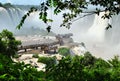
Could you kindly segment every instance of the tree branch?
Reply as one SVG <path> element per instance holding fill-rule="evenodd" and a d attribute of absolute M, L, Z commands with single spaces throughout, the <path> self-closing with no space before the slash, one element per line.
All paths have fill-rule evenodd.
<path fill-rule="evenodd" d="M 73 20 L 71 21 L 74 22 L 78 20 L 87 16 L 89 16 L 94 14 L 96 13 L 88 13 L 90 14 L 86 14 L 82 16 L 80 16 L 80 17 Z"/>

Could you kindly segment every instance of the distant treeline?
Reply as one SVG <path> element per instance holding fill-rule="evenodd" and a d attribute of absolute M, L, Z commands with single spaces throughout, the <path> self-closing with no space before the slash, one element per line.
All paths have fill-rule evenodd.
<path fill-rule="evenodd" d="M 39 5 L 15 5 L 10 3 L 6 3 L 4 4 L 0 3 L 0 7 L 8 8 L 12 8 L 10 7 L 14 8 L 18 8 L 26 10 L 28 10 L 32 7 L 34 7 L 38 9 L 39 9 Z"/>
<path fill-rule="evenodd" d="M 14 5 L 13 5 L 10 3 L 6 3 L 4 4 L 0 3 L 0 7 L 9 8 L 13 7 L 14 8 L 15 8 Z"/>

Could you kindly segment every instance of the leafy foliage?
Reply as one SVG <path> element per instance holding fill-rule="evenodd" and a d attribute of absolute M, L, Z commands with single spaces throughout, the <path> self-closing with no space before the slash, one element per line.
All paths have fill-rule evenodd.
<path fill-rule="evenodd" d="M 53 81 L 63 81 L 61 80 L 68 81 L 119 81 L 120 79 L 119 74 L 120 66 L 116 66 L 117 69 L 116 70 L 113 66 L 117 61 L 117 65 L 120 65 L 120 60 L 116 59 L 116 58 L 115 56 L 114 60 L 110 60 L 110 61 L 112 64 L 109 63 L 109 61 L 106 61 L 100 58 L 96 58 L 89 53 L 88 53 L 83 56 L 79 56 L 71 57 L 69 56 L 59 61 L 59 64 L 55 65 L 57 66 L 51 67 L 52 68 L 46 70 L 47 74 L 46 78 L 49 79 L 51 79 Z M 95 60 L 92 60 L 93 59 Z"/>
<path fill-rule="evenodd" d="M 39 55 L 37 54 L 33 54 L 33 56 L 31 57 L 38 58 L 39 58 Z"/>
<path fill-rule="evenodd" d="M 61 59 L 58 64 L 53 65 L 53 60 L 49 60 L 52 58 L 44 57 L 40 57 L 42 58 L 40 62 L 43 62 L 47 64 L 50 64 L 50 67 L 46 67 L 46 71 L 45 72 L 41 71 L 39 71 L 35 68 L 28 64 L 20 63 L 13 62 L 12 59 L 5 55 L 1 54 L 0 55 L 0 80 L 3 81 L 63 81 L 61 80 L 68 81 L 119 81 L 120 79 L 120 61 L 116 55 L 112 60 L 106 61 L 100 58 L 96 58 L 89 53 L 87 53 L 83 56 L 76 56 L 72 57 L 68 56 Z"/>
<path fill-rule="evenodd" d="M 40 57 L 38 58 L 38 62 L 39 62 L 43 63 L 47 65 L 47 67 L 50 67 L 54 65 L 55 63 L 56 65 L 56 58 L 54 57 Z"/>
<path fill-rule="evenodd" d="M 22 19 L 17 27 L 19 30 L 21 28 L 25 21 L 25 20 L 27 17 L 28 16 L 33 12 L 36 12 L 37 10 L 37 8 L 33 7 L 31 8 L 30 9 L 22 18 Z"/>
<path fill-rule="evenodd" d="M 18 62 L 18 63 L 12 61 L 8 56 L 1 54 L 0 55 L 0 81 L 45 81 L 44 78 L 44 73 L 41 71 L 37 71 L 37 69 L 28 64 L 24 64 L 23 62 L 21 63 Z"/>
<path fill-rule="evenodd" d="M 120 67 L 120 63 L 119 56 L 114 56 L 114 58 L 110 60 L 108 60 L 109 62 L 112 66 L 113 67 L 115 68 Z"/>
<path fill-rule="evenodd" d="M 59 48 L 58 51 L 58 53 L 64 56 L 66 56 L 70 55 L 70 52 L 68 48 L 62 47 L 64 48 Z"/>
<path fill-rule="evenodd" d="M 19 58 L 21 55 L 16 54 L 12 57 L 15 58 Z"/>
<path fill-rule="evenodd" d="M 18 49 L 18 47 L 17 46 L 21 44 L 21 42 L 16 40 L 11 32 L 7 30 L 3 30 L 0 34 L 0 53 L 3 54 L 4 54 L 10 57 L 11 56 L 15 55 Z"/>

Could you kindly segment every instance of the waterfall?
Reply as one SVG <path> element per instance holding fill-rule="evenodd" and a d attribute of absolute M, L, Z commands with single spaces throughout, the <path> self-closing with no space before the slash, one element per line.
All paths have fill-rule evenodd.
<path fill-rule="evenodd" d="M 12 28 L 12 23 L 11 25 L 12 22 L 8 12 L 7 11 L 7 10 L 1 7 L 0 8 L 0 31 L 3 31 L 1 30 L 8 28 L 6 29 L 10 29 L 11 26 Z M 9 23 L 9 27 L 8 25 Z"/>
<path fill-rule="evenodd" d="M 39 13 L 38 12 L 34 12 L 29 16 L 27 17 L 21 29 L 22 30 L 16 30 L 17 25 L 21 22 L 20 21 L 24 15 L 24 14 L 28 11 L 23 9 L 17 8 L 6 8 L 6 9 L 2 7 L 0 7 L 0 31 L 4 30 L 2 29 L 7 29 L 13 32 L 16 31 L 20 31 L 25 29 L 23 28 L 35 27 L 35 28 L 39 27 L 43 28 L 43 26 L 44 24 L 40 22 L 38 15 L 39 17 Z"/>
<path fill-rule="evenodd" d="M 88 30 L 88 34 L 91 38 L 95 38 L 92 40 L 97 41 L 104 41 L 105 37 L 105 30 L 106 32 L 105 28 L 107 27 L 109 20 L 107 19 L 100 18 L 106 13 L 102 12 L 99 14 L 99 17 L 96 13 L 95 18 L 93 24 Z"/>
<path fill-rule="evenodd" d="M 2 29 L 7 29 L 12 31 L 15 30 L 16 25 L 17 26 L 21 19 L 24 14 L 25 13 L 21 10 L 16 8 L 8 8 L 6 9 L 2 7 L 0 7 L 0 25 L 1 23 L 0 27 L 0 31 L 4 30 Z"/>
<path fill-rule="evenodd" d="M 106 32 L 107 36 L 106 37 L 106 41 L 108 41 L 112 44 L 116 45 L 120 44 L 120 22 L 119 24 L 120 18 L 120 14 L 118 15 L 113 16 L 113 18 L 111 20 L 112 29 L 111 29 Z"/>

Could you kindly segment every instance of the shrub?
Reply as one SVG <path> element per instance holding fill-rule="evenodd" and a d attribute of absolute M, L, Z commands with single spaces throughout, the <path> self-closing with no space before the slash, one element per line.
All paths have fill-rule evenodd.
<path fill-rule="evenodd" d="M 82 71 L 83 67 L 81 63 L 80 62 L 81 58 L 78 58 L 78 56 L 75 56 L 75 58 L 73 58 L 69 56 L 66 57 L 59 61 L 59 63 L 57 65 L 50 68 L 47 68 L 47 76 L 48 80 L 49 78 L 53 80 L 54 81 L 83 81 L 81 77 L 82 75 L 83 77 L 83 72 Z"/>
<path fill-rule="evenodd" d="M 106 61 L 100 58 L 96 58 L 91 55 L 92 54 L 87 53 L 86 55 L 82 56 L 76 56 L 72 57 L 68 56 L 61 59 L 58 64 L 54 65 L 53 65 L 55 62 L 55 57 L 39 57 L 39 61 L 46 64 L 50 66 L 51 67 L 47 67 L 45 72 L 41 71 L 37 71 L 37 69 L 28 64 L 24 64 L 24 62 L 20 63 L 13 62 L 8 56 L 1 54 L 0 55 L 0 81 L 63 81 L 61 80 L 66 81 L 120 81 L 120 61 L 118 57 L 114 57 L 112 60 Z M 90 59 L 96 59 L 94 60 L 90 61 L 92 60 Z M 86 62 L 85 60 L 86 58 Z"/>
<path fill-rule="evenodd" d="M 81 63 L 85 66 L 91 66 L 95 64 L 93 63 L 95 63 L 97 59 L 88 52 L 87 51 L 84 55 L 84 58 L 83 58 Z"/>
<path fill-rule="evenodd" d="M 55 64 L 56 62 L 56 58 L 54 57 L 39 57 L 38 59 L 38 63 L 39 62 L 43 63 L 47 65 L 47 67 L 49 67 Z"/>
<path fill-rule="evenodd" d="M 18 45 L 22 44 L 21 43 L 21 42 L 16 40 L 14 36 L 13 38 L 13 34 L 9 31 L 7 30 L 3 30 L 0 34 L 0 53 L 3 54 L 4 54 L 10 57 L 15 55 L 17 53 L 18 49 Z"/>
<path fill-rule="evenodd" d="M 16 53 L 13 57 L 15 58 L 19 58 L 21 56 L 17 54 Z"/>
<path fill-rule="evenodd" d="M 17 63 L 12 61 L 8 56 L 1 54 L 0 55 L 0 81 L 46 81 L 45 78 L 45 73 L 41 71 L 39 71 L 35 68 L 28 64 L 24 64 L 24 62 L 20 63 L 20 62 Z"/>
<path fill-rule="evenodd" d="M 104 60 L 100 58 L 96 58 L 89 53 L 87 53 L 83 56 L 76 56 L 72 57 L 68 56 L 59 61 L 59 65 L 58 63 L 57 65 L 50 68 L 47 68 L 47 73 L 46 77 L 47 79 L 51 79 L 53 81 L 120 81 L 120 60 L 117 60 L 119 59 L 115 57 L 114 59 L 107 61 Z"/>
<path fill-rule="evenodd" d="M 64 48 L 60 48 L 58 49 L 58 53 L 64 56 L 66 56 L 70 55 L 70 53 L 69 48 L 68 48 L 62 47 Z"/>
<path fill-rule="evenodd" d="M 39 55 L 37 54 L 33 54 L 33 56 L 31 57 L 35 58 L 39 58 Z"/>

